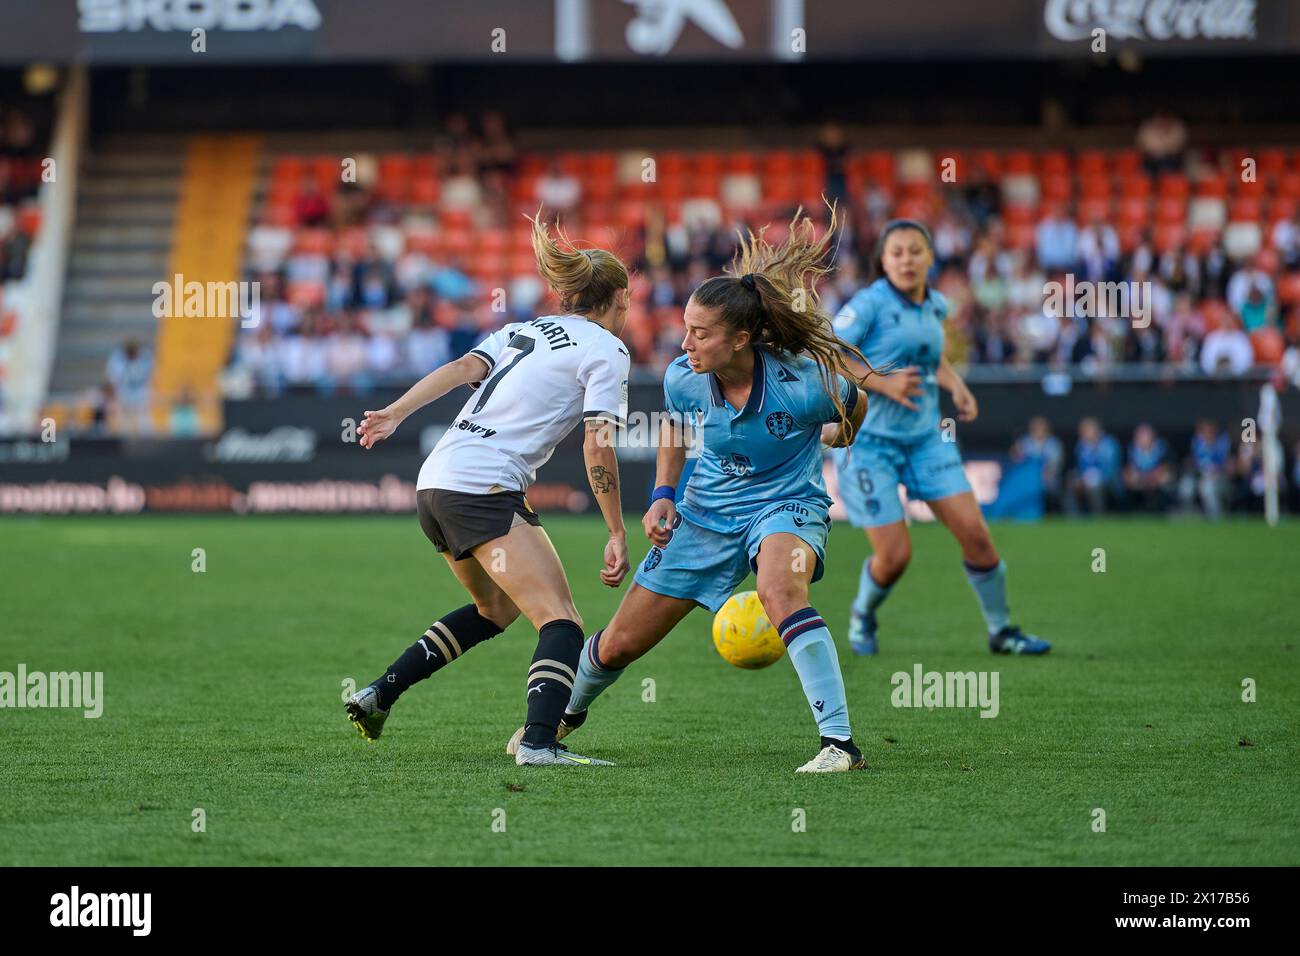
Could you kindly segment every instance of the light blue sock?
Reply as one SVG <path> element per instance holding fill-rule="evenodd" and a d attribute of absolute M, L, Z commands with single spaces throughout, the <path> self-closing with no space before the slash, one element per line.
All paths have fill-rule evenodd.
<path fill-rule="evenodd" d="M 621 676 L 625 668 L 616 669 L 608 668 L 599 662 L 598 645 L 603 630 L 597 632 L 586 641 L 580 655 L 576 678 L 566 712 L 572 714 L 584 712 L 599 695 Z"/>
<path fill-rule="evenodd" d="M 834 642 L 821 616 L 811 606 L 789 615 L 779 627 L 779 632 L 786 646 L 818 725 L 821 736 L 847 740 L 851 738 L 845 691 Z"/>
<path fill-rule="evenodd" d="M 989 568 L 978 569 L 963 561 L 968 580 L 974 590 L 990 634 L 996 634 L 1010 623 L 1010 614 L 1006 598 L 1006 563 L 1000 560 L 997 564 Z"/>
<path fill-rule="evenodd" d="M 873 578 L 870 571 L 870 558 L 864 560 L 860 574 L 860 579 L 858 592 L 852 606 L 853 610 L 860 614 L 867 614 L 873 612 L 882 603 L 892 590 L 892 585 L 881 587 Z"/>

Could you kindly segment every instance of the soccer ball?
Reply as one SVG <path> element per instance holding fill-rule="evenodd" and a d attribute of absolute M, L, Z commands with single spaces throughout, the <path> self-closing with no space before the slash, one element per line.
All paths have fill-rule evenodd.
<path fill-rule="evenodd" d="M 743 591 L 735 594 L 726 602 L 715 616 L 713 624 L 713 639 L 715 647 L 723 659 L 734 666 L 745 669 L 757 669 L 769 666 L 784 654 L 785 649 L 778 633 L 768 619 L 755 591 Z"/>

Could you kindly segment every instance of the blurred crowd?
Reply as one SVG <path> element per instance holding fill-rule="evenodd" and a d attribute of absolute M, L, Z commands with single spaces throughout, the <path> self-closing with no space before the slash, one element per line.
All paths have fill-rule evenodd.
<path fill-rule="evenodd" d="M 516 246 L 505 278 L 484 269 L 482 249 L 442 240 L 459 229 L 508 234 L 520 227 L 524 210 L 561 220 L 570 235 L 615 248 L 637 272 L 627 337 L 635 364 L 660 370 L 679 353 L 680 312 L 695 286 L 730 262 L 737 230 L 772 223 L 768 234 L 778 239 L 797 202 L 760 202 L 744 193 L 758 189 L 761 177 L 723 176 L 719 196 L 693 195 L 668 203 L 647 202 L 640 216 L 610 224 L 610 198 L 558 161 L 521 157 L 500 115 L 486 114 L 475 122 L 453 115 L 424 159 L 437 195 L 394 195 L 373 157 L 358 159 L 359 173 L 329 192 L 314 175 L 304 175 L 290 198 L 256 224 L 249 234 L 247 278 L 260 282 L 265 321 L 239 335 L 226 384 L 237 393 L 276 391 L 289 386 L 356 389 L 409 380 L 467 349 L 499 325 L 555 307 Z M 1085 221 L 1082 203 L 1044 198 L 1027 224 L 1008 184 L 973 162 L 956 184 L 938 183 L 919 200 L 882 181 L 850 175 L 851 155 L 843 129 L 828 123 L 819 134 L 811 213 L 825 219 L 817 192 L 837 202 L 846 222 L 833 273 L 821 286 L 830 312 L 872 278 L 874 242 L 885 221 L 900 213 L 922 215 L 933 229 L 937 260 L 932 280 L 953 304 L 947 327 L 949 356 L 958 364 L 1067 366 L 1099 376 L 1123 365 L 1197 370 L 1214 375 L 1240 375 L 1259 364 L 1300 363 L 1300 204 L 1289 205 L 1253 247 L 1226 229 L 1217 243 L 1195 234 L 1174 242 L 1155 228 L 1129 229 L 1100 217 Z M 1067 279 L 1080 282 L 1141 282 L 1140 303 L 1151 319 L 1145 328 L 1129 314 L 1050 315 L 1043 307 L 1046 284 Z M 1186 152 L 1186 135 L 1176 117 L 1157 115 L 1140 129 L 1141 176 L 1228 162 L 1228 157 Z"/>
<path fill-rule="evenodd" d="M 1125 444 L 1109 433 L 1095 416 L 1080 420 L 1073 445 L 1069 450 L 1044 417 L 1034 417 L 1010 450 L 1014 462 L 1039 462 L 1047 512 L 1076 516 L 1118 512 L 1202 514 L 1215 520 L 1231 512 L 1258 512 L 1264 509 L 1265 479 L 1263 459 L 1264 437 L 1251 428 L 1234 437 L 1209 418 L 1198 421 L 1187 453 L 1181 456 L 1150 424 L 1140 424 Z M 1300 441 L 1291 450 L 1290 458 L 1279 455 L 1279 496 L 1283 509 L 1300 512 Z"/>

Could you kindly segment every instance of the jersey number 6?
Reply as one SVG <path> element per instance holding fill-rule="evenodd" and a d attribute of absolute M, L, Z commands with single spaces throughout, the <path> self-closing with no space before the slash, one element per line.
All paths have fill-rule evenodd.
<path fill-rule="evenodd" d="M 522 359 L 533 351 L 536 343 L 533 338 L 520 334 L 516 334 L 509 341 L 508 348 L 517 349 L 517 354 L 484 385 L 479 398 L 472 411 L 477 414 L 481 410 L 501 379 L 517 365 Z"/>

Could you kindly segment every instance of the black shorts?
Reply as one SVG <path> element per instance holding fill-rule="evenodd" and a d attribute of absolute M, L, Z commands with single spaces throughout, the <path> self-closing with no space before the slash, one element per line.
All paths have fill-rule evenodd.
<path fill-rule="evenodd" d="M 417 493 L 417 514 L 423 531 L 439 552 L 450 552 L 454 560 L 458 561 L 470 556 L 473 549 L 486 542 L 505 535 L 518 524 L 542 525 L 540 520 L 521 491 L 509 491 L 481 494 L 466 493 L 442 489 L 419 489 Z"/>

